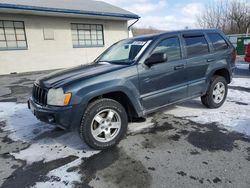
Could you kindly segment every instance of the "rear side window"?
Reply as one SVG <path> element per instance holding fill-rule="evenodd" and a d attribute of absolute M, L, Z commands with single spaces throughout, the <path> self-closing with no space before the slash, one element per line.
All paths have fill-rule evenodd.
<path fill-rule="evenodd" d="M 221 35 L 217 33 L 208 33 L 208 35 L 207 33 L 208 37 L 212 43 L 213 46 L 216 51 L 219 50 L 223 50 L 228 48 L 228 45 Z"/>
<path fill-rule="evenodd" d="M 153 51 L 153 53 L 167 53 L 168 59 L 168 61 L 174 61 L 179 60 L 181 59 L 181 55 L 180 42 L 178 37 L 173 37 L 165 39 L 159 43 Z"/>
<path fill-rule="evenodd" d="M 189 57 L 193 57 L 198 56 L 203 54 L 207 54 L 209 51 L 208 43 L 207 42 L 204 36 L 184 36 L 185 44 L 186 44 L 187 56 Z"/>

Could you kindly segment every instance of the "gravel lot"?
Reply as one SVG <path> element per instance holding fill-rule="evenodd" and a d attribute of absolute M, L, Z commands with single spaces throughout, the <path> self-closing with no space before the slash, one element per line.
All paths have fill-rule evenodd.
<path fill-rule="evenodd" d="M 98 187 L 102 188 L 121 187 L 151 187 L 155 188 L 166 187 L 233 187 L 250 188 L 250 182 L 250 86 L 250 73 L 247 65 L 238 63 L 234 81 L 230 86 L 228 97 L 222 108 L 214 110 L 209 110 L 203 107 L 198 99 L 171 106 L 163 112 L 154 114 L 146 119 L 130 124 L 127 136 L 116 148 L 100 152 L 92 150 L 83 143 L 75 132 L 66 132 L 36 120 L 27 108 L 25 103 L 30 94 L 34 79 L 46 73 L 19 74 L 13 75 L 0 76 L 0 186 L 5 188 L 39 187 Z"/>

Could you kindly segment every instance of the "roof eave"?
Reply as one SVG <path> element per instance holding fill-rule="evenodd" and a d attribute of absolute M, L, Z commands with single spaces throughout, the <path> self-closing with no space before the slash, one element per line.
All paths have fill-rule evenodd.
<path fill-rule="evenodd" d="M 58 14 L 59 17 L 62 14 L 67 15 L 67 14 L 71 15 L 75 15 L 76 17 L 81 15 L 84 16 L 84 15 L 87 16 L 106 17 L 115 18 L 120 19 L 118 18 L 125 20 L 135 19 L 139 19 L 140 18 L 138 15 L 134 14 L 122 14 L 118 13 L 100 12 L 87 11 L 79 10 L 65 9 L 57 8 L 41 7 L 35 6 L 17 5 L 12 4 L 0 3 L 0 9 L 17 10 L 21 11 L 25 11 L 27 14 L 27 11 L 30 11 L 30 13 L 35 12 L 45 13 L 43 12 Z"/>

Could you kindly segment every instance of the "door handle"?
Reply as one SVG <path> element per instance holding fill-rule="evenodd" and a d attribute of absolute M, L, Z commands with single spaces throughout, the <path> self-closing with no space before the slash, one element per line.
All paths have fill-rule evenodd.
<path fill-rule="evenodd" d="M 186 67 L 183 65 L 177 65 L 179 66 L 175 66 L 174 69 L 175 70 L 185 69 L 184 68 Z"/>
<path fill-rule="evenodd" d="M 215 60 L 213 59 L 207 59 L 207 62 L 213 62 Z"/>

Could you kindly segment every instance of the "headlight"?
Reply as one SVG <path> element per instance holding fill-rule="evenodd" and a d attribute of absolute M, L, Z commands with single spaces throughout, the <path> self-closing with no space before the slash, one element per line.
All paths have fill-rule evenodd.
<path fill-rule="evenodd" d="M 70 102 L 71 97 L 71 93 L 67 93 L 65 94 L 62 88 L 57 88 L 59 89 L 50 89 L 48 92 L 47 99 L 47 103 L 48 105 L 59 106 L 67 106 Z"/>

